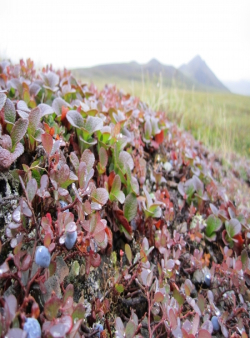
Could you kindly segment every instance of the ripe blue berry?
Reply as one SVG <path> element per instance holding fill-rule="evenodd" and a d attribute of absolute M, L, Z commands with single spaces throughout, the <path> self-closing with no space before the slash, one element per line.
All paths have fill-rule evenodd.
<path fill-rule="evenodd" d="M 49 267 L 50 264 L 51 256 L 48 249 L 44 246 L 39 246 L 36 251 L 35 258 L 35 263 L 44 268 L 45 268 Z"/>
<path fill-rule="evenodd" d="M 62 208 L 66 207 L 68 204 L 69 203 L 64 202 L 66 201 L 60 200 L 59 201 L 61 209 Z M 65 212 L 69 212 L 68 208 L 67 210 L 63 211 Z"/>
<path fill-rule="evenodd" d="M 77 236 L 77 231 L 72 231 L 74 232 L 66 232 L 65 245 L 68 250 L 72 249 L 75 244 Z"/>
<path fill-rule="evenodd" d="M 36 319 L 32 318 L 27 318 L 23 328 L 27 333 L 27 338 L 40 338 L 41 336 L 41 328 L 39 323 Z"/>
<path fill-rule="evenodd" d="M 217 316 L 213 316 L 211 320 L 213 327 L 214 331 L 219 331 L 220 327 L 218 320 L 218 317 Z"/>
<path fill-rule="evenodd" d="M 100 338 L 100 332 L 104 331 L 103 330 L 103 325 L 98 323 L 94 324 L 94 329 L 97 330 L 98 328 L 99 332 L 97 333 L 97 337 Z"/>
<path fill-rule="evenodd" d="M 206 274 L 204 279 L 204 283 L 205 283 L 207 287 L 210 287 L 211 283 L 211 276 L 208 274 Z"/>

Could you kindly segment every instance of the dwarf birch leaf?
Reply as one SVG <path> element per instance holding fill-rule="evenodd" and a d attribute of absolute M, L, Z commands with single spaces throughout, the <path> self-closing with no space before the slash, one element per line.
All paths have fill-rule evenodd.
<path fill-rule="evenodd" d="M 128 338 L 133 338 L 137 328 L 136 324 L 132 321 L 131 320 L 127 323 L 125 331 L 125 337 Z"/>
<path fill-rule="evenodd" d="M 57 98 L 55 98 L 52 104 L 53 111 L 55 112 L 57 116 L 61 116 L 62 112 L 62 106 L 71 108 L 70 104 L 66 102 L 66 101 L 59 97 Z M 80 115 L 79 112 L 78 114 Z"/>
<path fill-rule="evenodd" d="M 10 99 L 7 98 L 7 99 L 4 106 L 4 116 L 5 122 L 12 124 L 14 124 L 16 119 L 16 114 L 15 107 L 13 103 Z M 1 92 L 0 94 L 2 94 Z"/>
<path fill-rule="evenodd" d="M 37 189 L 37 182 L 33 177 L 27 184 L 27 185 L 26 189 L 29 201 L 32 202 L 33 199 L 36 193 Z"/>
<path fill-rule="evenodd" d="M 222 224 L 221 220 L 215 216 L 210 214 L 206 221 L 207 225 L 205 231 L 206 236 L 208 237 L 212 236 L 214 232 L 216 232 L 221 228 Z"/>
<path fill-rule="evenodd" d="M 124 215 L 128 221 L 130 221 L 135 218 L 135 217 L 137 213 L 137 199 L 134 193 L 130 193 L 126 198 L 125 200 L 124 207 Z"/>
<path fill-rule="evenodd" d="M 121 190 L 121 180 L 119 175 L 116 175 L 112 183 L 112 186 L 110 194 L 110 200 L 113 201 L 116 199 L 122 204 L 123 204 L 125 200 L 125 196 L 123 192 Z"/>
<path fill-rule="evenodd" d="M 69 121 L 71 125 L 77 128 L 84 128 L 84 120 L 80 113 L 74 110 L 69 110 L 66 116 L 66 117 L 68 121 Z"/>
<path fill-rule="evenodd" d="M 19 118 L 12 129 L 11 133 L 12 145 L 13 147 L 22 139 L 25 134 L 28 127 L 29 121 L 30 120 L 26 119 Z"/>
<path fill-rule="evenodd" d="M 72 316 L 73 321 L 75 322 L 75 321 L 80 319 L 80 320 L 84 318 L 85 316 L 85 307 L 83 303 L 78 303 L 74 309 L 74 310 L 71 316 Z"/>
<path fill-rule="evenodd" d="M 176 289 L 174 289 L 173 294 L 173 296 L 179 304 L 179 305 L 183 305 L 184 301 L 184 296 L 180 294 L 180 292 Z"/>
<path fill-rule="evenodd" d="M 82 154 L 80 161 L 86 163 L 88 173 L 91 169 L 92 169 L 95 162 L 95 157 L 93 153 L 88 149 L 86 149 Z"/>
<path fill-rule="evenodd" d="M 57 317 L 58 312 L 61 305 L 61 300 L 55 297 L 51 297 L 49 301 L 47 301 L 44 307 L 44 312 L 48 320 L 52 320 Z"/>
<path fill-rule="evenodd" d="M 50 154 L 52 150 L 53 144 L 53 139 L 51 135 L 47 133 L 45 133 L 41 135 L 42 143 L 43 146 L 47 154 Z"/>
<path fill-rule="evenodd" d="M 164 295 L 160 292 L 156 292 L 154 298 L 154 302 L 162 302 L 164 298 Z"/>
<path fill-rule="evenodd" d="M 103 167 L 107 167 L 106 166 L 108 162 L 108 155 L 106 150 L 102 147 L 101 147 L 99 151 L 99 158 L 100 162 Z"/>
<path fill-rule="evenodd" d="M 24 148 L 22 144 L 20 143 L 18 143 L 15 148 L 14 152 L 12 154 L 9 150 L 5 149 L 3 149 L 0 145 L 0 167 L 2 167 L 6 169 L 9 168 L 12 163 L 24 152 Z"/>
<path fill-rule="evenodd" d="M 20 100 L 19 102 L 18 100 L 17 106 L 17 110 L 21 110 L 27 113 L 31 112 L 30 111 L 30 109 L 28 107 L 26 102 L 22 100 Z"/>
<path fill-rule="evenodd" d="M 170 308 L 169 313 L 169 317 L 171 328 L 175 329 L 177 325 L 177 319 L 175 314 L 172 308 Z"/>
<path fill-rule="evenodd" d="M 0 111 L 2 109 L 5 104 L 7 97 L 4 93 L 0 93 Z"/>
<path fill-rule="evenodd" d="M 126 256 L 130 264 L 131 264 L 132 260 L 132 252 L 130 247 L 129 244 L 125 244 L 125 250 Z"/>
<path fill-rule="evenodd" d="M 122 284 L 115 284 L 115 288 L 118 293 L 122 293 L 124 290 L 124 288 Z"/>
<path fill-rule="evenodd" d="M 85 124 L 84 129 L 91 135 L 96 131 L 102 129 L 103 125 L 103 120 L 101 118 L 90 116 L 88 116 L 88 117 Z"/>
<path fill-rule="evenodd" d="M 40 108 L 41 114 L 42 117 L 48 115 L 53 114 L 54 112 L 53 108 L 47 104 L 42 103 L 38 105 L 39 110 Z"/>
<path fill-rule="evenodd" d="M 64 183 L 69 178 L 69 174 L 70 172 L 69 168 L 67 164 L 64 164 L 61 168 L 58 173 L 58 182 L 60 183 Z"/>
<path fill-rule="evenodd" d="M 79 186 L 82 190 L 85 186 L 86 182 L 87 170 L 86 163 L 84 162 L 80 162 L 78 171 L 79 185 Z"/>
<path fill-rule="evenodd" d="M 124 331 L 124 325 L 120 317 L 116 317 L 115 322 L 115 327 L 117 331 Z"/>
<path fill-rule="evenodd" d="M 75 169 L 76 173 L 78 172 L 79 164 L 79 160 L 75 152 L 71 152 L 70 155 L 70 160 Z"/>
<path fill-rule="evenodd" d="M 104 188 L 96 188 L 98 189 L 94 189 L 91 194 L 91 198 L 96 202 L 102 205 L 106 204 L 106 203 L 108 200 L 109 196 L 108 191 Z"/>
<path fill-rule="evenodd" d="M 211 338 L 212 337 L 210 333 L 206 330 L 204 329 L 200 329 L 198 333 L 198 338 Z"/>
<path fill-rule="evenodd" d="M 152 132 L 152 129 L 151 124 L 149 119 L 147 119 L 144 126 L 145 138 L 146 140 L 150 140 Z"/>
<path fill-rule="evenodd" d="M 37 129 L 41 119 L 41 115 L 42 115 L 39 107 L 35 107 L 30 113 L 29 116 L 29 122 L 28 129 L 31 134 L 34 135 L 36 130 Z"/>
<path fill-rule="evenodd" d="M 152 283 L 153 279 L 153 273 L 151 270 L 146 279 L 146 286 L 150 287 Z"/>
<path fill-rule="evenodd" d="M 136 195 L 139 195 L 139 186 L 138 181 L 133 175 L 131 178 L 130 185 L 131 183 L 131 187 L 133 191 Z"/>
<path fill-rule="evenodd" d="M 236 235 L 241 232 L 241 225 L 239 221 L 235 218 L 234 218 L 229 221 L 227 226 L 226 227 L 228 235 L 232 238 Z"/>
<path fill-rule="evenodd" d="M 7 134 L 5 134 L 1 136 L 1 142 L 2 148 L 6 149 L 10 151 L 11 151 L 12 147 L 12 142 L 11 137 Z"/>
<path fill-rule="evenodd" d="M 124 151 L 121 151 L 118 158 L 118 164 L 121 169 L 122 169 L 123 173 L 126 173 L 126 165 L 128 165 L 131 171 L 134 167 L 134 163 L 133 160 L 131 156 L 128 152 Z"/>

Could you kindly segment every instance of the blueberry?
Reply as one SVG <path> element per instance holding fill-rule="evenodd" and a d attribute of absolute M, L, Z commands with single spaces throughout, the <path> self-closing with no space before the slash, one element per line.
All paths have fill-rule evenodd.
<path fill-rule="evenodd" d="M 68 250 L 72 249 L 75 244 L 77 236 L 77 231 L 72 231 L 74 232 L 66 232 L 65 245 Z"/>
<path fill-rule="evenodd" d="M 104 331 L 103 330 L 103 325 L 98 323 L 96 323 L 95 325 L 94 323 L 94 328 L 95 330 L 99 330 L 98 334 L 97 332 L 97 337 L 100 338 L 100 332 Z"/>
<path fill-rule="evenodd" d="M 59 200 L 60 206 L 62 208 L 66 207 L 67 205 L 68 207 L 68 203 L 62 200 Z M 65 212 L 69 212 L 68 208 L 67 210 L 63 211 Z"/>
<path fill-rule="evenodd" d="M 204 279 L 204 283 L 205 283 L 207 287 L 210 287 L 211 283 L 211 276 L 208 274 L 206 274 Z"/>
<path fill-rule="evenodd" d="M 211 320 L 213 326 L 213 330 L 215 331 L 219 331 L 220 327 L 217 316 L 213 316 Z"/>
<path fill-rule="evenodd" d="M 41 336 L 41 328 L 39 323 L 36 319 L 32 318 L 27 318 L 23 328 L 27 333 L 27 338 L 40 338 Z"/>
<path fill-rule="evenodd" d="M 36 251 L 35 258 L 35 263 L 44 268 L 45 268 L 49 267 L 50 264 L 51 256 L 48 249 L 44 246 L 39 246 Z"/>

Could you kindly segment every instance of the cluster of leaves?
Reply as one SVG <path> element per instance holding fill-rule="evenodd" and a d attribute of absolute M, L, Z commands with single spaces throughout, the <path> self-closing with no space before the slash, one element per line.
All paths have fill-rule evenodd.
<path fill-rule="evenodd" d="M 149 337 L 211 337 L 213 332 L 220 330 L 224 336 L 245 337 L 249 334 L 249 312 L 246 291 L 250 283 L 250 262 L 248 255 L 250 232 L 250 214 L 247 209 L 230 201 L 225 189 L 218 182 L 223 176 L 213 158 L 189 135 L 180 131 L 166 119 L 165 113 L 153 111 L 138 99 L 118 91 L 115 87 L 107 86 L 100 92 L 93 86 L 82 85 L 67 70 L 55 72 L 48 67 L 37 73 L 31 60 L 14 66 L 6 62 L 0 62 L 0 163 L 2 171 L 8 171 L 21 183 L 22 195 L 5 226 L 1 245 L 4 257 L 0 269 L 1 295 L 0 336 L 17 337 L 25 333 L 27 319 L 32 318 L 38 320 L 43 337 L 83 337 L 88 335 L 125 337 L 142 337 L 144 329 Z M 103 297 L 92 297 L 91 312 L 87 311 L 84 296 L 76 301 L 73 294 L 73 285 L 67 283 L 70 262 L 75 259 L 84 265 L 85 279 L 93 269 L 100 269 L 103 256 L 109 256 L 111 266 L 108 278 L 108 290 Z M 120 302 L 124 306 L 110 310 L 110 303 Z M 146 305 L 142 311 L 136 307 L 141 298 Z M 97 322 L 97 318 L 106 323 L 104 331 Z M 129 303 L 129 313 L 124 310 Z M 112 240 L 119 237 L 122 242 Z"/>

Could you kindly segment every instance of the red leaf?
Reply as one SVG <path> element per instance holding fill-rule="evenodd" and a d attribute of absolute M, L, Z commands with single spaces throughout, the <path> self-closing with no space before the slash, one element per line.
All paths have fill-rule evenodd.
<path fill-rule="evenodd" d="M 47 154 L 50 154 L 53 146 L 53 139 L 51 135 L 47 133 L 45 133 L 41 135 L 42 143 L 43 146 Z"/>
<path fill-rule="evenodd" d="M 110 193 L 113 183 L 114 179 L 116 175 L 114 171 L 112 171 L 109 176 L 108 179 L 108 187 Z"/>
<path fill-rule="evenodd" d="M 98 253 L 90 252 L 90 256 L 89 254 L 90 260 L 90 264 L 94 267 L 98 267 L 101 263 L 101 258 L 99 254 Z"/>
<path fill-rule="evenodd" d="M 115 217 L 116 217 L 119 222 L 120 222 L 127 232 L 131 235 L 132 233 L 132 229 L 129 223 L 125 217 L 123 211 L 119 209 L 115 210 L 114 211 Z"/>
<path fill-rule="evenodd" d="M 159 144 L 161 144 L 164 140 L 164 131 L 162 130 L 161 129 L 160 133 L 156 134 L 155 137 L 155 141 Z"/>

